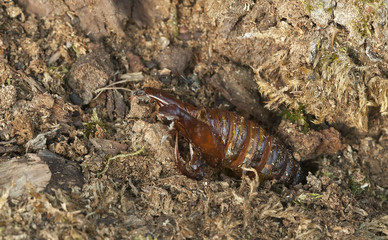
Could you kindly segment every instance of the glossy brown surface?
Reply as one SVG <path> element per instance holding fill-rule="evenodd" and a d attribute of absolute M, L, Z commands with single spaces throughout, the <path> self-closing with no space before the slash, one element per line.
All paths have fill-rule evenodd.
<path fill-rule="evenodd" d="M 288 185 L 300 182 L 303 178 L 301 169 L 298 162 L 295 161 L 291 153 L 278 139 L 273 137 L 256 123 L 234 113 L 223 110 L 211 108 L 198 108 L 181 101 L 161 90 L 151 88 L 135 91 L 135 95 L 147 96 L 156 101 L 160 107 L 159 113 L 168 119 L 174 121 L 174 127 L 177 132 L 175 148 L 176 162 L 179 170 L 188 177 L 199 179 L 203 176 L 202 168 L 203 164 L 198 157 L 197 151 L 199 151 L 208 165 L 217 168 L 226 168 L 231 170 L 237 175 L 246 174 L 241 167 L 254 167 L 262 179 L 276 179 Z M 180 164 L 177 140 L 177 133 L 181 134 L 194 146 L 194 150 L 190 164 L 194 171 L 189 171 Z"/>

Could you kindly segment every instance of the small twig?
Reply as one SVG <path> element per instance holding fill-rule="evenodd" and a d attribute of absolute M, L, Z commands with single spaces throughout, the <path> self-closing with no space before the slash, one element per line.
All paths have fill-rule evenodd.
<path fill-rule="evenodd" d="M 330 47 L 332 51 L 333 50 L 335 41 L 335 39 L 338 33 L 342 31 L 341 30 L 337 28 L 334 28 L 333 31 L 331 41 Z"/>
<path fill-rule="evenodd" d="M 0 141 L 0 145 L 6 145 L 11 144 L 16 142 L 16 139 L 12 139 L 8 141 Z"/>
<path fill-rule="evenodd" d="M 100 93 L 107 90 L 118 90 L 133 91 L 127 88 L 121 87 L 104 87 L 99 89 L 98 89 L 94 92 L 98 93 L 98 95 L 102 94 Z"/>
<path fill-rule="evenodd" d="M 4 146 L 6 147 L 0 146 L 0 154 L 5 153 L 16 152 L 18 150 L 18 146 L 17 145 L 14 145 L 10 146 Z"/>
<path fill-rule="evenodd" d="M 129 73 L 123 74 L 120 76 L 120 80 L 121 79 L 123 80 L 118 82 L 127 82 L 142 81 L 144 79 L 144 75 L 143 77 L 142 72 L 137 72 L 135 73 Z"/>
<path fill-rule="evenodd" d="M 132 182 L 130 178 L 128 178 L 128 184 L 131 188 L 133 193 L 134 193 L 135 196 L 138 196 L 139 195 L 139 191 L 138 190 Z"/>
<path fill-rule="evenodd" d="M 96 95 L 97 94 L 92 100 L 92 101 L 98 98 L 101 94 L 103 92 L 107 90 L 118 90 L 131 91 L 130 89 L 121 87 L 113 87 L 116 85 L 125 83 L 130 82 L 142 81 L 144 78 L 144 77 L 141 72 L 137 72 L 135 73 L 127 73 L 120 76 L 120 80 L 121 78 L 122 80 L 115 82 L 99 89 L 95 90 Z"/>
<path fill-rule="evenodd" d="M 129 153 L 119 154 L 108 159 L 108 161 L 105 167 L 101 172 L 97 173 L 97 177 L 98 177 L 104 174 L 109 168 L 111 162 L 116 159 L 121 158 L 126 158 L 124 157 L 139 155 L 142 151 L 143 153 L 144 147 L 142 147 L 142 148 L 135 152 Z"/>

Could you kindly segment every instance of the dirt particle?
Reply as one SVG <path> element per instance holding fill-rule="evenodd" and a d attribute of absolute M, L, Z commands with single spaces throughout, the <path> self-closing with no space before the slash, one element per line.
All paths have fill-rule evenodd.
<path fill-rule="evenodd" d="M 192 55 L 193 55 L 191 50 L 179 47 L 168 47 L 155 57 L 155 59 L 158 63 L 161 69 L 166 68 L 170 69 L 174 74 L 183 74 L 184 70 L 188 67 L 189 62 L 191 61 Z"/>
<path fill-rule="evenodd" d="M 82 105 L 83 101 L 83 99 L 78 95 L 80 94 L 75 93 L 71 93 L 69 96 L 71 102 L 76 105 Z"/>
<path fill-rule="evenodd" d="M 113 65 L 110 60 L 110 56 L 106 52 L 102 50 L 97 50 L 97 51 L 90 53 L 80 57 L 74 64 L 71 69 L 68 76 L 67 83 L 73 90 L 76 93 L 83 99 L 83 104 L 85 105 L 89 103 L 92 99 L 94 95 L 95 90 L 104 86 L 108 83 L 109 79 L 113 77 L 114 70 L 113 69 Z"/>
<path fill-rule="evenodd" d="M 311 130 L 306 133 L 300 132 L 295 124 L 288 121 L 283 120 L 279 126 L 279 130 L 278 131 L 282 138 L 286 141 L 292 146 L 294 151 L 297 155 L 298 159 L 304 160 L 313 158 L 318 156 L 322 154 L 334 154 L 344 147 L 341 142 L 339 132 L 333 128 L 325 129 L 321 131 L 317 131 Z"/>
<path fill-rule="evenodd" d="M 322 183 L 320 179 L 319 179 L 315 176 L 310 173 L 309 174 L 306 178 L 307 182 L 311 187 L 310 191 L 311 190 L 313 192 L 321 192 L 322 190 Z"/>
<path fill-rule="evenodd" d="M 133 118 L 144 119 L 149 118 L 151 115 L 151 105 L 149 104 L 142 104 L 141 105 L 142 101 L 140 98 L 136 97 L 131 97 L 131 104 L 130 111 L 128 115 L 129 118 Z"/>
<path fill-rule="evenodd" d="M 143 65 L 140 57 L 136 55 L 131 52 L 127 52 L 127 55 L 126 53 L 129 63 L 130 71 L 133 72 L 140 72 L 142 71 L 144 67 Z"/>
<path fill-rule="evenodd" d="M 153 23 L 156 21 L 164 20 L 168 18 L 170 14 L 170 10 L 171 2 L 170 0 L 144 0 L 140 1 L 134 1 L 134 3 L 132 13 L 132 17 L 138 26 L 144 27 L 145 26 Z"/>
<path fill-rule="evenodd" d="M 19 114 L 15 116 L 13 121 L 12 122 L 12 126 L 13 126 L 11 134 L 11 136 L 15 136 L 17 139 L 18 144 L 22 144 L 30 140 L 34 137 L 34 129 L 31 120 L 30 116 L 26 114 Z"/>
<path fill-rule="evenodd" d="M 30 110 L 35 111 L 37 111 L 43 108 L 48 109 L 52 109 L 54 105 L 54 101 L 53 97 L 49 94 L 45 93 L 47 94 L 39 94 L 35 95 L 31 102 L 29 102 L 29 104 Z"/>
<path fill-rule="evenodd" d="M 12 85 L 7 85 L 9 86 L 4 86 L 0 87 L 0 111 L 8 110 L 14 103 L 16 100 L 16 90 L 14 86 Z"/>
<path fill-rule="evenodd" d="M 128 146 L 119 142 L 111 140 L 105 139 L 91 138 L 90 141 L 96 149 L 96 150 L 105 152 L 106 154 L 111 155 L 116 155 L 123 151 L 127 150 Z"/>

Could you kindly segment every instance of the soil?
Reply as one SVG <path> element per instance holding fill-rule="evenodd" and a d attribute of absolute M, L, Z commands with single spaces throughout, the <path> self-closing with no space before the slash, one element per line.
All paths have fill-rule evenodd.
<path fill-rule="evenodd" d="M 48 1 L 42 8 L 41 1 L 2 1 L 0 6 L 0 173 L 7 172 L 0 179 L 0 239 L 384 239 L 388 238 L 388 119 L 383 100 L 387 78 L 384 61 L 377 61 L 373 78 L 367 85 L 371 90 L 363 115 L 347 116 L 346 105 L 330 98 L 337 105 L 322 119 L 311 106 L 322 106 L 327 103 L 309 102 L 303 98 L 284 96 L 289 93 L 309 89 L 307 85 L 293 89 L 296 82 L 285 77 L 311 71 L 301 67 L 308 59 L 306 48 L 292 46 L 293 58 L 278 62 L 273 59 L 284 53 L 289 40 L 266 38 L 259 43 L 248 39 L 238 40 L 243 31 L 257 26 L 258 33 L 265 35 L 269 29 L 275 38 L 283 33 L 290 37 L 306 32 L 305 38 L 294 42 L 301 47 L 309 36 L 324 34 L 322 29 L 334 27 L 327 13 L 313 8 L 306 10 L 314 1 L 267 2 L 260 7 L 253 1 L 172 1 L 119 1 L 112 6 L 108 0 L 96 5 L 92 14 L 72 1 Z M 237 180 L 223 171 L 206 166 L 204 179 L 198 181 L 187 177 L 178 170 L 174 160 L 175 137 L 170 134 L 168 121 L 159 115 L 155 103 L 132 95 L 133 91 L 144 87 L 162 88 L 186 102 L 198 106 L 222 108 L 236 112 L 261 124 L 285 141 L 294 152 L 294 156 L 309 173 L 304 182 L 288 187 L 274 181 L 260 181 L 247 177 Z M 180 137 L 181 159 L 189 159 L 187 141 Z M 278 32 L 273 27 L 285 25 L 299 30 Z M 342 24 L 349 17 L 338 14 L 334 20 Z M 385 55 L 371 55 L 367 60 L 384 59 Z M 299 68 L 298 73 L 283 74 L 292 67 Z M 366 40 L 376 53 L 381 49 Z M 361 36 L 349 34 L 348 42 Z M 41 169 L 39 178 L 32 173 L 37 168 Z M 340 3 L 335 11 L 346 11 Z M 348 30 L 338 26 L 340 35 Z M 328 9 L 332 1 L 322 1 Z M 359 105 L 348 102 L 350 109 Z M 319 80 L 310 83 L 318 88 Z M 358 100 L 364 96 L 349 95 Z M 303 105 L 293 105 L 295 101 L 301 101 Z M 279 93 L 286 85 L 289 89 Z M 322 114 L 329 108 L 325 105 Z M 270 75 L 274 82 L 268 82 Z"/>

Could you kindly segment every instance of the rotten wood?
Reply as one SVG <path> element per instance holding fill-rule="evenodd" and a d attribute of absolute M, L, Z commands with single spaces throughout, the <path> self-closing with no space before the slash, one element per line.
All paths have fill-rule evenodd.
<path fill-rule="evenodd" d="M 11 188 L 10 191 L 9 196 L 13 198 L 17 197 L 21 195 L 27 191 L 27 184 L 29 183 L 37 189 L 37 191 L 41 191 L 46 187 L 50 180 L 52 175 L 48 166 L 37 154 L 26 154 L 25 156 L 12 158 L 12 159 L 0 159 L 0 188 Z"/>

